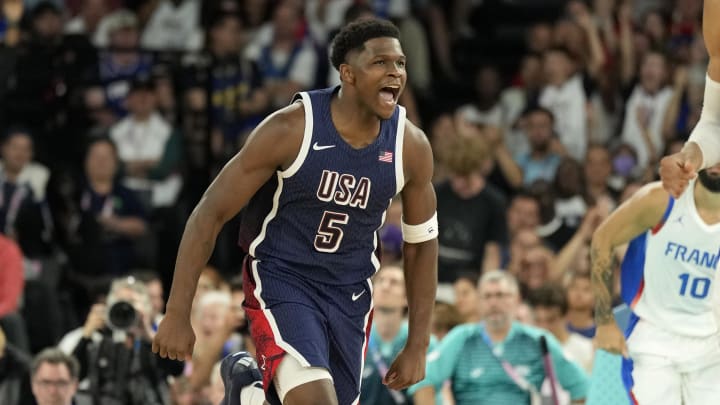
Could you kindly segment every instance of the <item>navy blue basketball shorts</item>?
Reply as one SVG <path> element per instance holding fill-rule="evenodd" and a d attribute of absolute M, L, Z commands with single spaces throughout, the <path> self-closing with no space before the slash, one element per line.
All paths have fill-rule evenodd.
<path fill-rule="evenodd" d="M 359 400 L 362 370 L 372 318 L 372 287 L 369 280 L 351 285 L 327 285 L 299 277 L 272 263 L 255 260 L 248 256 L 243 263 L 243 283 L 245 295 L 244 307 L 250 322 L 250 331 L 256 346 L 256 357 L 262 373 L 267 400 L 272 404 L 281 404 L 272 382 L 278 366 L 285 355 L 289 353 L 305 367 L 323 367 L 331 373 L 339 405 L 357 404 Z"/>

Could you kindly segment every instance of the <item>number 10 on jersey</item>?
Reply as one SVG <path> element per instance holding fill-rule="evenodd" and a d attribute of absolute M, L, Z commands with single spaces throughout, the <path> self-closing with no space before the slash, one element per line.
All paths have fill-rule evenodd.
<path fill-rule="evenodd" d="M 681 296 L 685 296 L 688 294 L 694 298 L 700 299 L 704 298 L 708 295 L 711 279 L 702 277 L 697 277 L 693 278 L 689 273 L 684 273 L 678 276 L 681 280 L 681 285 L 679 293 Z"/>
<path fill-rule="evenodd" d="M 344 236 L 344 232 L 341 226 L 347 224 L 349 220 L 349 214 L 341 213 L 330 211 L 325 211 L 319 225 L 318 232 L 315 237 L 314 244 L 317 251 L 325 253 L 333 253 L 337 251 Z"/>

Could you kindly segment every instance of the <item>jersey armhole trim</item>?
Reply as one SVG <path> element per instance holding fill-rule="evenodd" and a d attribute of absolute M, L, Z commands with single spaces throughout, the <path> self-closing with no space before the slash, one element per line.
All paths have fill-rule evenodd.
<path fill-rule="evenodd" d="M 403 154 L 404 142 L 404 136 L 406 124 L 406 111 L 404 107 L 398 105 L 399 111 L 397 127 L 395 151 L 396 155 L 395 163 L 396 183 L 396 194 L 401 192 L 406 182 L 404 174 Z"/>
<path fill-rule="evenodd" d="M 674 205 L 675 199 L 671 196 L 670 195 L 667 207 L 661 219 L 658 224 L 655 225 L 652 229 L 652 234 L 654 235 L 658 233 L 664 225 L 670 215 L 671 212 Z"/>
<path fill-rule="evenodd" d="M 284 178 L 288 178 L 291 177 L 299 170 L 307 156 L 312 138 L 314 124 L 313 121 L 313 113 L 311 101 L 307 92 L 302 92 L 294 97 L 294 103 L 298 102 L 302 103 L 305 115 L 305 121 L 303 139 L 300 149 L 297 156 L 291 165 L 283 171 L 280 171 L 280 175 Z"/>

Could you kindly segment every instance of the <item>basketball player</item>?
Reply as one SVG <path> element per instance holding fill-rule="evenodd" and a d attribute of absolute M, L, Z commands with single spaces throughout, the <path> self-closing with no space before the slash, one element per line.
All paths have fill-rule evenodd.
<path fill-rule="evenodd" d="M 688 181 L 695 177 L 698 170 L 712 166 L 720 162 L 720 25 L 716 24 L 720 16 L 720 0 L 704 0 L 703 21 L 703 36 L 710 58 L 707 72 L 703 105 L 701 116 L 688 141 L 680 152 L 668 156 L 662 159 L 660 165 L 660 174 L 665 188 L 675 197 L 679 196 L 688 185 Z"/>
<path fill-rule="evenodd" d="M 223 369 L 228 404 L 258 405 L 264 402 L 302 404 L 353 404 L 358 402 L 364 352 L 372 315 L 372 289 L 370 278 L 379 267 L 377 234 L 392 197 L 401 192 L 403 208 L 404 264 L 409 311 L 409 334 L 405 346 L 390 366 L 383 382 L 391 389 L 399 390 L 423 379 L 437 279 L 437 239 L 436 200 L 431 181 L 433 170 L 431 149 L 424 133 L 405 118 L 405 109 L 396 103 L 406 83 L 405 57 L 400 46 L 398 29 L 388 21 L 366 20 L 347 25 L 337 36 L 332 47 L 332 63 L 339 71 L 342 83 L 338 88 L 299 93 L 292 104 L 270 115 L 254 130 L 243 149 L 221 171 L 189 218 L 180 247 L 166 314 L 152 346 L 162 356 L 180 360 L 189 354 L 195 338 L 189 322 L 190 307 L 199 273 L 212 251 L 215 238 L 223 224 L 246 206 L 240 238 L 241 245 L 249 252 L 244 268 L 245 305 L 257 351 L 258 366 L 244 352 L 226 359 Z"/>
<path fill-rule="evenodd" d="M 669 404 L 701 405 L 720 403 L 720 342 L 717 323 L 713 310 L 713 285 L 720 254 L 720 164 L 699 172 L 697 180 L 690 180 L 690 186 L 675 200 L 657 182 L 646 185 L 608 217 L 595 232 L 591 245 L 592 279 L 596 302 L 596 341 L 598 348 L 632 358 L 623 363 L 624 378 L 634 403 L 658 405 Z M 621 267 L 622 299 L 633 310 L 624 336 L 613 319 L 611 293 L 613 284 L 614 248 L 631 241 Z"/>

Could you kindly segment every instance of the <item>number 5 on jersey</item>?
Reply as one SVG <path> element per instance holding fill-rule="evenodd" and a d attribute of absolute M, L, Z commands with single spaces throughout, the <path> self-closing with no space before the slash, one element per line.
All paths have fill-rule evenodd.
<path fill-rule="evenodd" d="M 341 213 L 330 211 L 325 211 L 320 222 L 317 235 L 315 236 L 314 245 L 317 251 L 325 253 L 333 253 L 337 251 L 344 236 L 344 232 L 341 226 L 347 224 L 349 220 L 349 214 Z"/>

